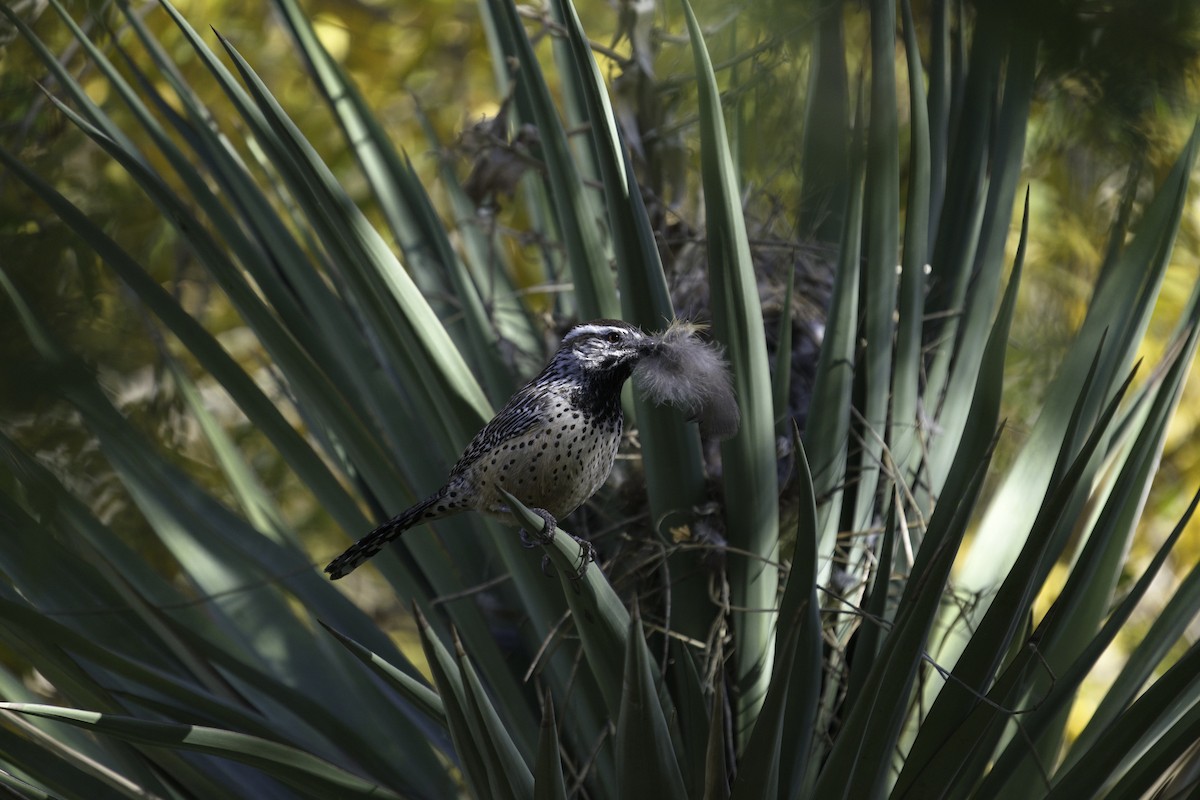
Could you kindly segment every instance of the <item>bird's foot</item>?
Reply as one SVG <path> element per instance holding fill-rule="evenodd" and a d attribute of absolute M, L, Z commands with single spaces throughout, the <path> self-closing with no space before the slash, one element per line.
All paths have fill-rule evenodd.
<path fill-rule="evenodd" d="M 576 536 L 571 537 L 580 547 L 580 562 L 578 567 L 572 578 L 573 581 L 578 581 L 582 579 L 586 573 L 589 563 L 595 562 L 597 558 L 597 551 L 593 544 L 587 540 Z"/>
<path fill-rule="evenodd" d="M 557 521 L 548 511 L 538 508 L 529 509 L 543 519 L 545 524 L 542 530 L 534 533 L 522 528 L 519 533 L 522 546 L 529 549 L 539 546 L 550 545 L 553 541 L 557 528 Z M 571 538 L 580 546 L 580 560 L 578 568 L 572 576 L 572 581 L 580 581 L 586 573 L 589 563 L 596 561 L 597 552 L 594 546 L 587 540 L 573 535 Z M 542 572 L 548 576 L 552 574 L 550 556 L 544 555 L 542 562 Z"/>
<path fill-rule="evenodd" d="M 557 525 L 556 519 L 548 511 L 538 508 L 530 508 L 532 512 L 542 518 L 545 524 L 542 530 L 531 534 L 523 527 L 520 531 L 520 537 L 523 548 L 531 549 L 540 545 L 549 545 L 553 540 Z"/>

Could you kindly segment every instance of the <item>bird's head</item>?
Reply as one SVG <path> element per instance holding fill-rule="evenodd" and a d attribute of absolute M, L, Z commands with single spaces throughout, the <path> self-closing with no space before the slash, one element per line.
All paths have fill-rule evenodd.
<path fill-rule="evenodd" d="M 602 319 L 576 325 L 564 336 L 555 359 L 569 362 L 571 366 L 593 376 L 610 375 L 626 378 L 638 360 L 656 347 L 656 340 L 633 325 L 619 320 Z"/>

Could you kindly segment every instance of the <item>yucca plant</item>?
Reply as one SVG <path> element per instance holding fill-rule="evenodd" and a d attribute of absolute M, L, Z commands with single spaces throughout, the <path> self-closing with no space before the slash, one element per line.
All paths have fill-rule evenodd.
<path fill-rule="evenodd" d="M 802 437 L 792 423 L 793 265 L 776 328 L 768 330 L 721 86 L 692 8 L 680 5 L 693 64 L 709 320 L 731 364 L 743 425 L 714 457 L 679 413 L 629 398 L 638 438 L 624 476 L 639 512 L 620 520 L 615 500 L 588 514 L 603 564 L 574 581 L 578 547 L 561 534 L 546 549 L 557 578 L 549 581 L 513 532 L 467 516 L 412 532 L 375 561 L 397 608 L 413 611 L 421 648 L 406 647 L 318 572 L 326 554 L 308 549 L 202 393 L 218 387 L 296 476 L 334 527 L 353 539 L 427 490 L 543 352 L 547 332 L 513 285 L 511 265 L 449 166 L 439 172 L 458 225 L 450 226 L 293 0 L 273 3 L 357 160 L 377 229 L 256 74 L 254 60 L 218 34 L 202 36 L 165 0 L 159 6 L 225 99 L 210 108 L 139 14 L 120 4 L 121 33 L 103 49 L 53 0 L 51 24 L 71 31 L 81 58 L 108 83 L 112 106 L 100 106 L 17 11 L 0 8 L 55 80 L 52 103 L 137 183 L 270 361 L 277 394 L 102 227 L 6 148 L 0 160 L 115 276 L 159 341 L 158 361 L 224 479 L 207 487 L 133 425 L 91 369 L 58 341 L 6 268 L 0 274 L 9 309 L 172 563 L 164 570 L 72 490 L 73 478 L 3 434 L 1 567 L 0 780 L 14 797 L 1001 797 L 1178 796 L 1194 790 L 1200 703 L 1196 646 L 1176 647 L 1200 607 L 1195 570 L 1182 581 L 1079 736 L 1065 741 L 1065 716 L 1081 685 L 1167 559 L 1196 503 L 1135 582 L 1118 584 L 1197 341 L 1200 294 L 1189 300 L 1162 364 L 1138 371 L 1133 365 L 1170 258 L 1196 146 L 1194 135 L 1101 269 L 1087 316 L 1047 392 L 1036 424 L 1008 466 L 995 467 L 1006 351 L 1024 263 L 1028 202 L 1014 261 L 1004 247 L 1013 221 L 1038 54 L 1036 36 L 999 7 L 933 3 L 925 61 L 908 4 L 869 3 L 867 52 L 847 44 L 841 4 L 830 2 L 812 27 L 798 220 L 838 245 L 820 352 Z M 640 182 L 662 178 L 653 148 L 643 142 L 637 163 L 570 0 L 553 0 L 545 20 L 554 48 L 541 54 L 512 2 L 488 0 L 481 4 L 512 132 L 534 126 L 516 200 L 546 242 L 547 271 L 563 270 L 572 287 L 552 308 L 559 319 L 617 316 L 654 330 L 673 317 L 672 282 Z M 1057 563 L 1068 573 L 1045 614 L 1033 613 Z M 648 62 L 638 34 L 626 70 Z M 849 81 L 848 62 L 869 66 L 859 88 Z M 539 55 L 558 64 L 554 92 Z M 754 110 L 734 102 L 738 131 Z"/>

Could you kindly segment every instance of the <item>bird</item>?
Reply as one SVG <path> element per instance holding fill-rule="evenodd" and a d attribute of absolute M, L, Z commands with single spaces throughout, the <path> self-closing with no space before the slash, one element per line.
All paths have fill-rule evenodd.
<path fill-rule="evenodd" d="M 410 528 L 471 510 L 518 525 L 499 489 L 505 489 L 547 522 L 543 532 L 536 539 L 522 531 L 522 540 L 528 547 L 551 540 L 558 521 L 584 504 L 607 480 L 623 434 L 622 388 L 639 362 L 662 346 L 660 340 L 621 320 L 600 319 L 575 325 L 567 333 L 543 370 L 515 393 L 487 425 L 469 443 L 440 489 L 372 530 L 324 567 L 332 581 L 346 576 Z M 582 549 L 579 577 L 596 555 L 591 543 L 576 538 Z"/>

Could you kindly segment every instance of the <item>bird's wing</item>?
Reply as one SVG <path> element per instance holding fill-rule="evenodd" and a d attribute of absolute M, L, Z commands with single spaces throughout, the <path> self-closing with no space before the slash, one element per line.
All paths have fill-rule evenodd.
<path fill-rule="evenodd" d="M 499 445 L 528 431 L 539 424 L 544 420 L 546 400 L 545 394 L 535 391 L 532 382 L 516 392 L 505 405 L 481 431 L 474 437 L 449 473 L 451 478 L 460 474 L 483 455 Z"/>

